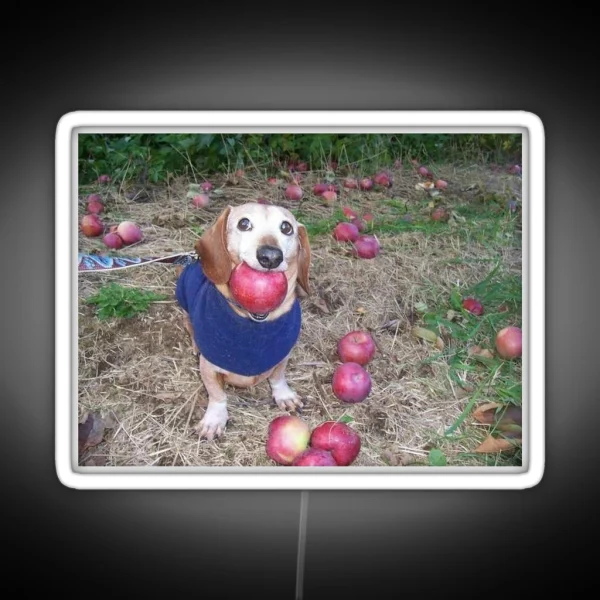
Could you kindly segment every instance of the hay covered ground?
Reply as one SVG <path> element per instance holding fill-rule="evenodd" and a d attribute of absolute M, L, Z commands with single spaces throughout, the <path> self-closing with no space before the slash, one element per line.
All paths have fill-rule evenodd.
<path fill-rule="evenodd" d="M 288 367 L 288 381 L 306 402 L 301 415 L 312 428 L 325 420 L 345 419 L 361 436 L 363 448 L 353 466 L 427 465 L 432 447 L 439 451 L 448 465 L 519 465 L 519 453 L 475 453 L 488 432 L 471 417 L 471 407 L 489 401 L 520 402 L 520 361 L 483 363 L 468 354 L 474 344 L 494 351 L 493 332 L 508 324 L 521 325 L 520 285 L 521 271 L 521 179 L 503 167 L 435 165 L 435 174 L 450 184 L 437 198 L 414 186 L 423 180 L 410 165 L 393 169 L 393 188 L 366 192 L 341 188 L 339 198 L 332 206 L 310 193 L 315 182 L 324 180 L 321 172 L 306 173 L 300 183 L 306 193 L 301 203 L 288 201 L 283 195 L 284 179 L 275 187 L 249 169 L 243 177 L 210 178 L 215 185 L 209 208 L 194 208 L 187 196 L 189 179 L 172 179 L 167 186 L 127 188 L 117 182 L 80 189 L 79 215 L 84 215 L 87 195 L 97 191 L 106 203 L 101 218 L 108 226 L 127 219 L 140 224 L 144 237 L 140 243 L 113 253 L 128 256 L 162 256 L 191 250 L 199 234 L 214 221 L 224 206 L 264 198 L 289 208 L 308 226 L 312 249 L 312 296 L 302 300 L 304 318 L 301 337 Z M 174 294 L 176 275 L 173 265 L 153 264 L 120 271 L 78 274 L 78 416 L 81 424 L 95 414 L 102 428 L 98 442 L 80 451 L 80 465 L 94 466 L 275 466 L 264 451 L 269 422 L 282 412 L 272 402 L 268 382 L 251 391 L 228 388 L 230 421 L 224 437 L 214 441 L 199 440 L 193 428 L 203 415 L 207 400 Z M 362 404 L 341 404 L 331 392 L 331 376 L 337 363 L 336 346 L 338 339 L 353 329 L 369 329 L 379 349 L 367 368 L 374 382 L 371 394 Z M 85 302 L 110 282 L 167 296 L 131 318 L 100 320 L 96 306 Z M 342 206 L 375 217 L 365 233 L 376 233 L 383 249 L 375 260 L 357 259 L 330 235 L 333 227 L 343 217 Z M 482 318 L 461 314 L 451 303 L 453 293 L 465 294 L 475 289 L 484 300 L 486 315 Z M 438 347 L 412 334 L 415 326 L 430 327 L 434 320 L 444 348 Z M 80 233 L 78 249 L 86 253 L 106 253 L 101 238 L 88 238 Z M 429 217 L 434 204 L 450 209 L 450 221 L 435 222 Z M 516 213 L 506 209 L 508 200 L 516 200 Z"/>

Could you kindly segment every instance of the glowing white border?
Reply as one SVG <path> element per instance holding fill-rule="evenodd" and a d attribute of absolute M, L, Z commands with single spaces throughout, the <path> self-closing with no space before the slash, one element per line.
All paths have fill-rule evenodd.
<path fill-rule="evenodd" d="M 537 115 L 522 111 L 150 111 L 75 111 L 65 115 L 58 121 L 56 137 L 56 251 L 56 325 L 56 387 L 55 458 L 58 478 L 64 486 L 79 489 L 281 489 L 287 490 L 390 489 L 524 489 L 536 486 L 543 477 L 545 454 L 545 145 L 543 124 Z M 309 133 L 318 132 L 460 133 L 523 132 L 524 250 L 523 268 L 525 285 L 523 358 L 525 391 L 523 468 L 475 467 L 374 468 L 364 469 L 349 467 L 331 472 L 329 468 L 222 468 L 86 468 L 76 465 L 77 425 L 75 402 L 77 386 L 77 326 L 76 309 L 77 251 L 76 246 L 78 225 L 76 217 L 77 175 L 76 134 L 86 132 L 191 132 L 195 131 L 238 132 L 264 131 Z"/>

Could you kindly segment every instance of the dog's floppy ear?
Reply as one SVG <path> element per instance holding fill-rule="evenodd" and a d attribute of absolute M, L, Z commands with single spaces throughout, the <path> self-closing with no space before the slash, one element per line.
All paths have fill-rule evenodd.
<path fill-rule="evenodd" d="M 298 272 L 297 281 L 306 294 L 310 294 L 310 290 L 309 277 L 311 261 L 311 250 L 307 231 L 304 225 L 298 224 L 299 247 L 298 254 Z"/>
<path fill-rule="evenodd" d="M 232 206 L 228 206 L 220 215 L 215 223 L 208 229 L 203 234 L 197 241 L 195 245 L 195 249 L 200 259 L 204 271 L 208 279 L 217 285 L 228 283 L 232 269 L 232 262 L 231 257 L 227 249 L 227 220 Z"/>

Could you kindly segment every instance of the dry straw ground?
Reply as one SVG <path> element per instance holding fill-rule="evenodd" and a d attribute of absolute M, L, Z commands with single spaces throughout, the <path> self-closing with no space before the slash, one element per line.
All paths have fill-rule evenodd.
<path fill-rule="evenodd" d="M 431 235 L 427 230 L 377 234 L 383 250 L 375 260 L 356 260 L 327 230 L 311 235 L 313 296 L 302 300 L 304 318 L 300 340 L 289 365 L 288 380 L 306 401 L 302 416 L 312 427 L 323 421 L 348 415 L 362 439 L 362 451 L 353 466 L 377 466 L 427 464 L 428 449 L 461 414 L 470 396 L 449 378 L 447 362 L 442 359 L 426 364 L 421 362 L 437 352 L 430 344 L 411 335 L 416 303 L 445 303 L 453 286 L 473 284 L 485 277 L 499 252 L 504 271 L 521 273 L 521 238 L 499 247 L 460 232 L 461 220 L 450 220 L 445 234 Z M 80 273 L 78 279 L 78 415 L 81 423 L 91 412 L 105 417 L 104 441 L 82 453 L 80 463 L 89 466 L 275 466 L 264 452 L 268 424 L 281 411 L 273 404 L 267 382 L 252 390 L 229 389 L 230 422 L 223 438 L 212 442 L 200 441 L 192 428 L 205 412 L 206 396 L 174 296 L 175 269 L 172 265 L 155 264 L 106 273 Z M 144 241 L 118 252 L 128 256 L 159 256 L 190 251 L 200 231 L 212 222 L 227 204 L 237 204 L 262 197 L 296 210 L 299 204 L 286 201 L 281 187 L 269 186 L 263 178 L 248 172 L 246 178 L 213 180 L 222 191 L 207 209 L 194 208 L 187 197 L 188 180 L 172 180 L 168 186 L 149 190 L 148 196 L 131 199 L 132 192 L 117 185 L 101 188 L 107 206 L 102 218 L 107 225 L 130 219 L 142 226 Z M 307 193 L 299 209 L 313 224 L 328 221 L 343 204 L 361 213 L 371 212 L 377 221 L 387 218 L 401 219 L 403 210 L 419 218 L 430 210 L 422 192 L 414 188 L 420 177 L 411 168 L 395 169 L 392 191 L 357 192 L 343 189 L 334 207 L 309 193 L 321 173 L 308 174 L 301 183 Z M 338 360 L 335 351 L 338 338 L 355 328 L 369 329 L 379 349 L 368 369 L 373 379 L 373 391 L 364 403 L 344 406 L 332 394 L 330 380 Z M 441 200 L 453 207 L 488 194 L 521 200 L 520 179 L 487 168 L 442 166 L 435 171 L 450 183 Z M 112 281 L 168 295 L 168 300 L 153 303 L 146 313 L 129 319 L 100 321 L 95 308 L 83 301 Z M 468 418 L 456 431 L 471 433 L 443 450 L 451 457 L 470 452 L 485 437 Z M 79 235 L 79 252 L 106 252 L 100 239 Z M 96 189 L 81 190 L 79 213 L 84 214 L 86 196 Z"/>

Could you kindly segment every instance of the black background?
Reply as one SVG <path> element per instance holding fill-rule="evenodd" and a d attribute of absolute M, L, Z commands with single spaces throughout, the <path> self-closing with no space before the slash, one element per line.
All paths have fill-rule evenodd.
<path fill-rule="evenodd" d="M 593 39 L 584 14 L 558 15 L 561 28 L 548 28 L 520 14 L 516 5 L 488 5 L 481 14 L 448 5 L 446 14 L 426 5 L 406 5 L 397 16 L 373 4 L 356 10 L 336 5 L 331 16 L 298 4 L 280 5 L 269 14 L 250 4 L 237 12 L 230 4 L 222 17 L 202 10 L 196 18 L 180 4 L 153 9 L 147 4 L 128 15 L 123 7 L 94 6 L 90 13 L 68 13 L 71 25 L 51 25 L 50 15 L 29 11 L 46 26 L 33 33 L 33 21 L 17 16 L 5 20 L 2 107 L 2 180 L 0 210 L 2 282 L 2 455 L 5 561 L 15 566 L 4 577 L 5 586 L 31 591 L 34 583 L 49 591 L 95 596 L 156 593 L 168 597 L 226 598 L 254 592 L 283 600 L 294 596 L 300 492 L 80 491 L 64 488 L 56 477 L 54 455 L 54 149 L 56 126 L 62 114 L 75 110 L 124 109 L 279 109 L 528 110 L 541 117 L 547 138 L 547 204 L 546 355 L 547 439 L 545 476 L 539 485 L 527 491 L 310 492 L 305 597 L 310 600 L 342 592 L 345 597 L 429 597 L 434 591 L 476 598 L 523 593 L 550 581 L 585 582 L 588 552 L 579 549 L 575 538 L 590 533 L 597 495 L 594 491 L 598 394 L 596 329 L 598 209 L 596 101 L 591 89 L 596 70 L 590 59 Z M 577 18 L 576 41 L 567 42 L 568 24 Z"/>

